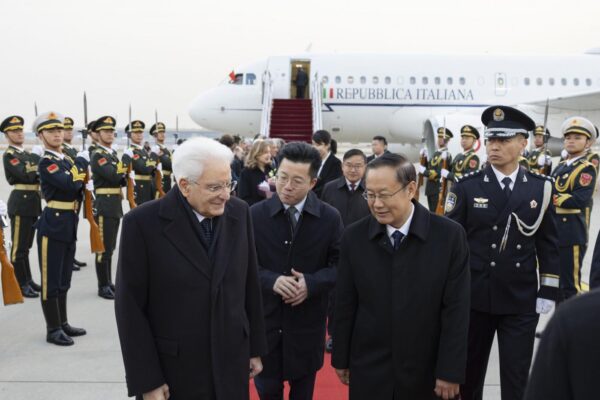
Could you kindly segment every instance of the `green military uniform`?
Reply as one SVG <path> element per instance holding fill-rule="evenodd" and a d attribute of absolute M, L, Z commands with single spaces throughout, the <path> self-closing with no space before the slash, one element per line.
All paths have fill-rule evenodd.
<path fill-rule="evenodd" d="M 74 161 L 77 155 L 78 151 L 71 145 L 67 143 L 63 143 L 62 147 L 62 151 L 64 155 L 70 159 L 70 161 Z"/>
<path fill-rule="evenodd" d="M 171 189 L 172 185 L 172 153 L 164 144 L 156 143 L 159 148 L 159 152 L 158 157 L 154 157 L 152 153 L 151 155 L 162 167 L 161 173 L 163 177 L 162 182 L 162 190 L 166 193 Z M 158 122 L 152 126 L 150 130 L 150 134 L 154 136 L 160 132 L 165 132 L 165 126 L 163 122 Z M 158 196 L 158 192 L 159 191 L 155 190 L 157 198 Z"/>
<path fill-rule="evenodd" d="M 98 281 L 99 295 L 104 298 L 114 299 L 114 290 L 112 282 L 112 255 L 115 248 L 120 221 L 123 215 L 122 202 L 123 197 L 121 188 L 127 184 L 125 174 L 127 169 L 119 159 L 116 151 L 102 146 L 98 144 L 92 156 L 90 162 L 94 184 L 95 198 L 94 204 L 95 212 L 95 218 L 100 230 L 105 248 L 105 252 L 96 254 L 96 269 Z M 97 120 L 94 127 L 95 131 L 103 129 L 114 129 L 116 120 L 108 115 Z"/>
<path fill-rule="evenodd" d="M 439 148 L 428 161 L 427 167 L 421 172 L 427 179 L 425 191 L 428 201 L 428 207 L 431 212 L 435 212 L 438 203 L 440 190 L 441 190 L 441 171 L 444 167 L 444 163 L 447 168 L 452 165 L 452 157 L 449 153 L 447 147 Z M 446 139 L 446 141 L 453 137 L 452 131 L 443 127 L 438 129 L 438 138 L 442 137 Z M 444 161 L 444 155 L 446 158 Z"/>
<path fill-rule="evenodd" d="M 551 152 L 547 148 L 544 152 L 544 145 L 531 151 L 526 158 L 528 162 L 528 167 L 530 171 L 540 174 L 550 175 L 550 171 L 552 171 L 552 162 L 551 158 L 552 156 Z M 539 125 L 535 127 L 534 136 L 550 136 L 550 133 L 548 129 L 544 129 L 543 125 Z M 544 165 L 540 166 L 539 163 L 539 159 L 542 154 L 546 155 L 546 160 L 544 161 Z"/>
<path fill-rule="evenodd" d="M 454 159 L 449 173 L 446 178 L 452 181 L 457 181 L 463 176 L 471 172 L 478 171 L 480 164 L 480 160 L 473 148 L 472 148 L 465 152 L 457 155 Z M 472 137 L 479 140 L 480 135 L 477 129 L 470 125 L 466 125 L 461 128 L 461 137 L 464 136 Z"/>
<path fill-rule="evenodd" d="M 13 188 L 7 203 L 9 217 L 11 222 L 12 238 L 12 246 L 10 256 L 11 261 L 14 267 L 16 276 L 24 296 L 29 297 L 37 297 L 36 291 L 40 291 L 40 286 L 34 283 L 32 279 L 29 257 L 29 252 L 33 243 L 35 231 L 34 226 L 41 212 L 41 199 L 39 182 L 38 167 L 40 156 L 10 145 L 3 155 L 3 162 L 5 175 L 8 182 Z M 4 120 L 0 126 L 0 131 L 5 133 L 23 128 L 24 119 L 18 116 L 11 116 Z"/>
<path fill-rule="evenodd" d="M 150 156 L 143 146 L 132 143 L 129 149 L 132 153 L 132 156 L 124 154 L 122 158 L 123 166 L 128 167 L 130 163 L 135 174 L 135 185 L 134 189 L 136 205 L 140 205 L 154 198 L 153 181 L 154 171 L 158 162 Z M 126 133 L 133 132 L 143 132 L 145 125 L 142 121 L 137 120 L 132 122 L 125 129 Z"/>

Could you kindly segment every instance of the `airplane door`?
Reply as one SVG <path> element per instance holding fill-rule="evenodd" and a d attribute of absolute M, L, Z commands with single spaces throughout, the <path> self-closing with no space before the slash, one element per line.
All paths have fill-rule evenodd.
<path fill-rule="evenodd" d="M 507 83 L 506 74 L 504 73 L 496 73 L 495 76 L 495 94 L 498 96 L 502 96 L 506 95 L 507 91 Z"/>
<path fill-rule="evenodd" d="M 272 89 L 273 91 L 273 99 L 290 99 L 290 59 L 289 57 L 270 57 L 268 61 L 268 65 L 267 67 L 271 75 L 273 85 Z"/>

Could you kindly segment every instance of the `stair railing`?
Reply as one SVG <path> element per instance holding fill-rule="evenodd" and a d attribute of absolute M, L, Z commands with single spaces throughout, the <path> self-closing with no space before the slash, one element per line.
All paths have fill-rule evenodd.
<path fill-rule="evenodd" d="M 262 108 L 260 130 L 260 134 L 266 137 L 270 136 L 271 115 L 273 99 L 273 91 L 272 78 L 270 72 L 268 70 L 263 73 L 262 82 L 263 91 L 262 96 Z"/>
<path fill-rule="evenodd" d="M 312 128 L 313 132 L 317 131 L 322 129 L 322 94 L 323 86 L 321 81 L 319 78 L 318 73 L 315 73 L 310 88 L 310 95 L 312 102 Z"/>

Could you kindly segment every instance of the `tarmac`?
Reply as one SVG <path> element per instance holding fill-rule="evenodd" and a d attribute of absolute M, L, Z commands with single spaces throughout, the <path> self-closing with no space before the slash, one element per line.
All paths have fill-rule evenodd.
<path fill-rule="evenodd" d="M 74 326 L 86 328 L 87 335 L 74 338 L 75 346 L 61 347 L 48 344 L 45 340 L 45 325 L 39 299 L 26 299 L 24 304 L 0 307 L 0 399 L 26 400 L 89 400 L 126 399 L 127 395 L 124 372 L 114 313 L 114 302 L 97 297 L 97 284 L 93 256 L 90 251 L 89 224 L 83 218 L 79 225 L 76 259 L 87 262 L 87 266 L 73 273 L 72 284 L 68 299 L 69 322 Z M 489 361 L 484 396 L 486 400 L 500 399 L 499 360 L 495 343 Z M 591 219 L 590 245 L 585 258 L 582 276 L 587 283 L 593 248 L 599 228 L 599 207 L 594 208 Z M 40 283 L 37 252 L 35 243 L 29 254 L 34 281 Z M 0 199 L 6 201 L 11 189 L 4 180 L 0 185 Z M 542 315 L 538 329 L 542 329 L 550 317 Z M 113 263 L 116 267 L 117 254 L 121 249 L 116 248 Z M 600 204 L 597 191 L 594 196 L 594 204 Z M 5 237 L 10 237 L 9 229 L 5 229 Z M 427 201 L 421 192 L 421 202 Z M 123 208 L 127 210 L 127 202 L 123 201 Z M 326 364 L 323 368 L 332 368 Z"/>

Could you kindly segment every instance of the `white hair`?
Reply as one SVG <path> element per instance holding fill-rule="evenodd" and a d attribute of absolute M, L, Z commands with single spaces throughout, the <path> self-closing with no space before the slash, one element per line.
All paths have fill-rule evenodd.
<path fill-rule="evenodd" d="M 177 182 L 183 179 L 190 181 L 195 181 L 200 178 L 205 168 L 209 167 L 211 161 L 231 163 L 233 159 L 233 153 L 229 148 L 214 140 L 202 137 L 196 137 L 187 140 L 177 147 L 176 151 L 173 154 L 172 168 Z"/>

